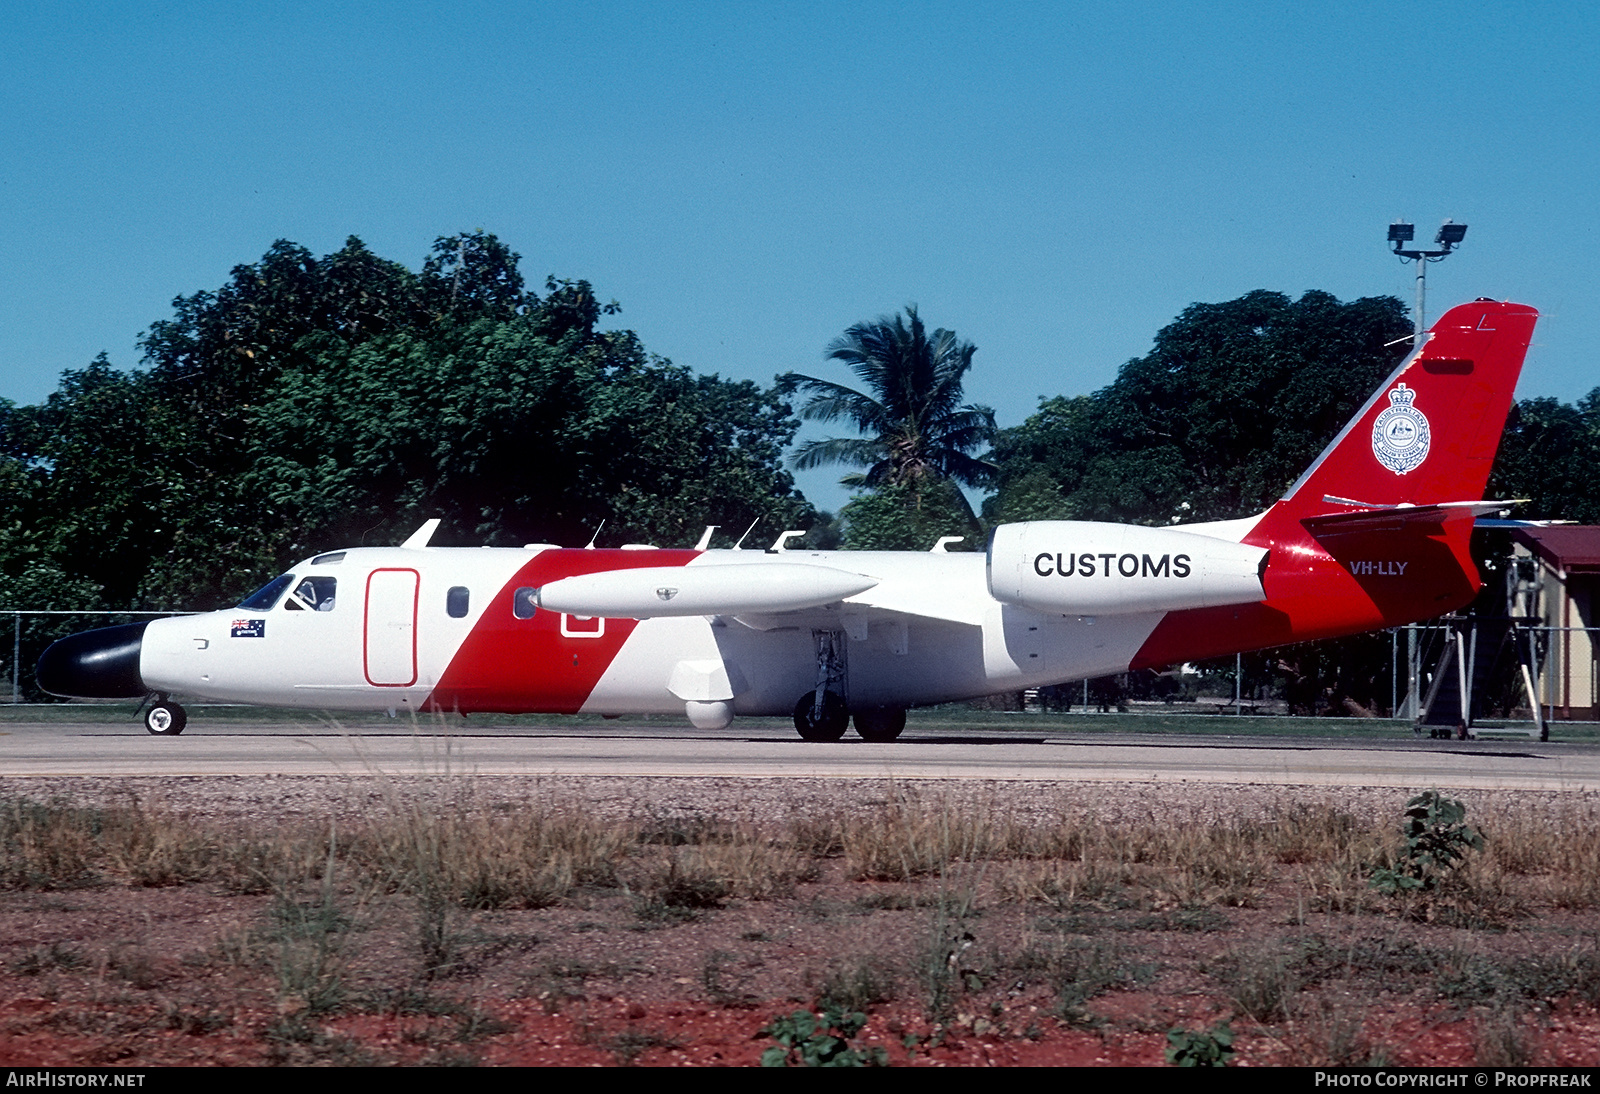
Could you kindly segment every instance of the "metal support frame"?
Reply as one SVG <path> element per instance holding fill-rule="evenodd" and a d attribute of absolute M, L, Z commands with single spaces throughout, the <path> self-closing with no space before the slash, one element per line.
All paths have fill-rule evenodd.
<path fill-rule="evenodd" d="M 847 685 L 847 646 L 845 632 L 838 630 L 819 630 L 813 630 L 817 668 L 812 710 L 812 718 L 819 721 L 823 715 L 824 697 L 830 690 L 848 702 Z"/>

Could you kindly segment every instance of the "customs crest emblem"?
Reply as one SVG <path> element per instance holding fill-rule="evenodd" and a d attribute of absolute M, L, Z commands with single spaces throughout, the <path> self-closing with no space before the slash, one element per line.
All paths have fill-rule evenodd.
<path fill-rule="evenodd" d="M 1418 468 L 1427 456 L 1430 445 L 1430 428 L 1427 418 L 1414 407 L 1415 391 L 1402 382 L 1388 392 L 1390 406 L 1379 414 L 1373 426 L 1371 445 L 1374 456 L 1384 466 L 1400 476 Z"/>

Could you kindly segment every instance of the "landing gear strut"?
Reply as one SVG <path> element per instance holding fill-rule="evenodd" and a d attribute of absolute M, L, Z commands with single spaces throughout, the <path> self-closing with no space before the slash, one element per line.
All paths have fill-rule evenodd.
<path fill-rule="evenodd" d="M 797 702 L 794 715 L 795 726 L 802 739 L 809 741 L 837 741 L 842 737 L 849 723 L 849 707 L 844 695 L 846 679 L 844 632 L 817 630 L 813 632 L 816 649 L 817 669 L 816 685 L 813 691 L 803 694 Z"/>
<path fill-rule="evenodd" d="M 186 712 L 181 705 L 169 701 L 166 695 L 158 694 L 155 701 L 144 714 L 144 720 L 147 731 L 153 735 L 177 735 L 183 732 L 187 719 Z"/>

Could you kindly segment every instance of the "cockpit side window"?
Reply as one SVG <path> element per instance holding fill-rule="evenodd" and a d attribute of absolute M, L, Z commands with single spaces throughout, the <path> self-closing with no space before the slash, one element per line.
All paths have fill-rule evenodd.
<path fill-rule="evenodd" d="M 289 573 L 275 578 L 239 603 L 239 607 L 255 611 L 266 611 L 271 609 L 295 580 L 295 574 Z"/>
<path fill-rule="evenodd" d="M 290 597 L 285 603 L 285 607 L 291 610 L 309 610 L 323 612 L 332 611 L 335 606 L 337 578 L 320 576 L 308 576 L 296 585 Z"/>

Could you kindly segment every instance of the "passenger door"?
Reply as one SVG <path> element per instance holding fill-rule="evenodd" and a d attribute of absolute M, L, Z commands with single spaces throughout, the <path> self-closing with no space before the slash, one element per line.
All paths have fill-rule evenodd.
<path fill-rule="evenodd" d="M 364 666 L 367 682 L 375 686 L 410 686 L 417 682 L 417 644 L 416 627 L 420 576 L 415 569 L 375 569 L 367 579 L 364 627 Z"/>

